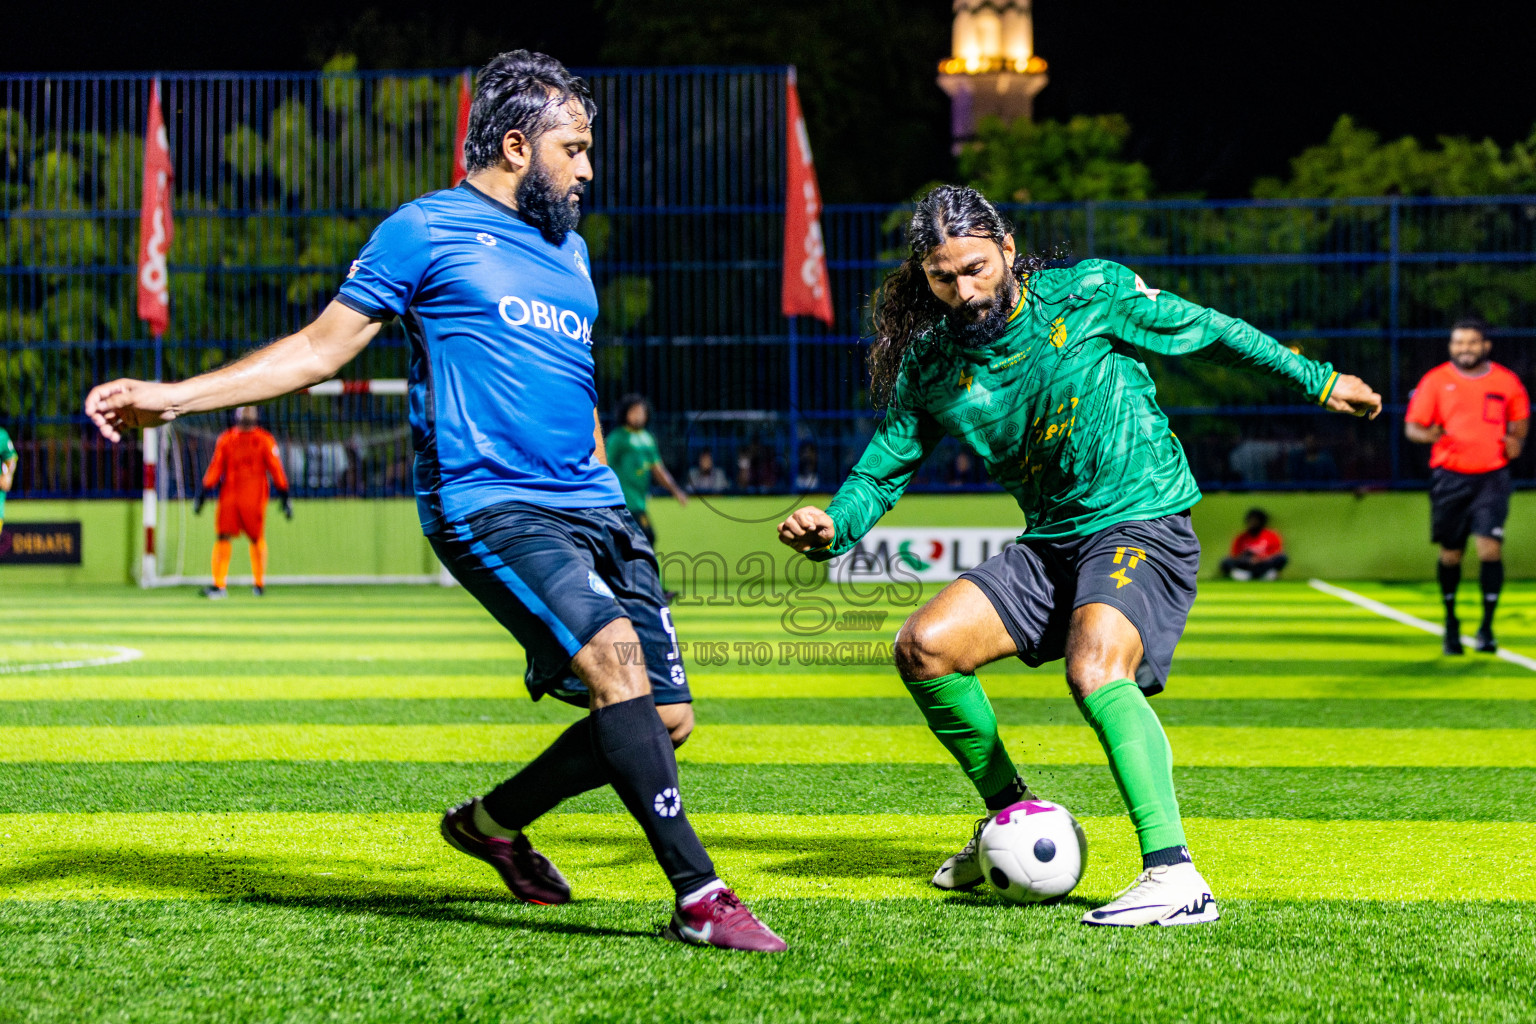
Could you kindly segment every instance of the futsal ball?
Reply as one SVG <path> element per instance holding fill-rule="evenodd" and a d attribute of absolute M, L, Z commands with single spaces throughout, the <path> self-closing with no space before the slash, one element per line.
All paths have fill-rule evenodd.
<path fill-rule="evenodd" d="M 1004 899 L 1020 904 L 1034 903 L 1066 896 L 1078 882 L 1086 866 L 1087 844 L 1081 826 L 1065 807 L 1048 801 L 1032 800 L 1014 804 L 998 812 L 984 827 L 978 843 L 978 853 L 985 878 Z"/>

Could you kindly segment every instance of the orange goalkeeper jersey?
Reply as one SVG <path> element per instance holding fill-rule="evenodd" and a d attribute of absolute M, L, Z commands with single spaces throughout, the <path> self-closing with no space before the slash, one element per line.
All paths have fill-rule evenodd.
<path fill-rule="evenodd" d="M 202 481 L 205 490 L 220 486 L 220 500 L 248 502 L 263 506 L 269 497 L 269 479 L 282 491 L 288 490 L 288 482 L 279 458 L 274 436 L 264 429 L 233 427 L 219 435 L 212 460 Z"/>

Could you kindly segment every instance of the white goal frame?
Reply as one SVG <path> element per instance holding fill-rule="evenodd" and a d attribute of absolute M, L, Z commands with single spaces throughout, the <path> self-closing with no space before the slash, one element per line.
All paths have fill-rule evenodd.
<path fill-rule="evenodd" d="M 164 534 L 159 530 L 161 517 L 171 506 L 171 497 L 165 493 L 169 477 L 159 471 L 167 455 L 168 428 L 146 428 L 142 432 L 143 478 L 142 505 L 142 547 L 140 561 L 139 586 L 146 589 L 153 588 L 212 584 L 211 574 L 163 573 L 158 545 Z M 280 585 L 425 585 L 456 586 L 456 582 L 446 568 L 440 565 L 436 573 L 415 574 L 267 574 L 266 583 Z M 405 379 L 379 379 L 375 380 L 325 381 L 300 393 L 318 396 L 333 396 L 366 394 L 399 396 L 409 393 Z M 251 585 L 252 577 L 231 575 L 229 585 Z M 185 515 L 189 495 L 180 495 L 176 500 L 181 515 Z M 186 532 L 184 523 L 179 535 L 184 539 Z M 184 559 L 177 558 L 176 564 L 184 564 Z"/>

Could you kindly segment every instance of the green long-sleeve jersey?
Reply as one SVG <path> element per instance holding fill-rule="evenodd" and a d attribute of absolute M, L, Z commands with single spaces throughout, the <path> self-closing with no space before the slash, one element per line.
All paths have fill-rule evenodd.
<path fill-rule="evenodd" d="M 1027 274 L 1019 302 L 1001 339 L 980 349 L 964 348 L 941 326 L 912 345 L 901 367 L 884 420 L 827 510 L 837 529 L 831 546 L 809 554 L 818 559 L 845 553 L 895 504 L 924 458 L 946 434 L 959 439 L 983 460 L 989 476 L 1016 498 L 1027 523 L 1021 539 L 1055 539 L 1092 534 L 1120 522 L 1151 519 L 1189 509 L 1201 496 L 1181 447 L 1156 401 L 1156 386 L 1138 350 L 1245 367 L 1287 383 L 1324 404 L 1338 377 L 1331 365 L 1307 359 L 1240 320 L 1151 288 L 1124 265 L 1091 259 L 1071 267 Z"/>

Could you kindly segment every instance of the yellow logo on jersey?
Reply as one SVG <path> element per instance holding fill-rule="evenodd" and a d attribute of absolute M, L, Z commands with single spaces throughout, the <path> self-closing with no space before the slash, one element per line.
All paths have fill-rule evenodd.
<path fill-rule="evenodd" d="M 1064 345 L 1066 338 L 1066 329 L 1064 321 L 1064 317 L 1059 317 L 1053 322 L 1049 338 L 1050 344 L 1059 348 Z"/>
<path fill-rule="evenodd" d="M 972 383 L 974 379 L 973 374 L 963 369 L 962 369 L 959 377 L 957 381 L 957 387 L 964 387 L 970 393 Z"/>

